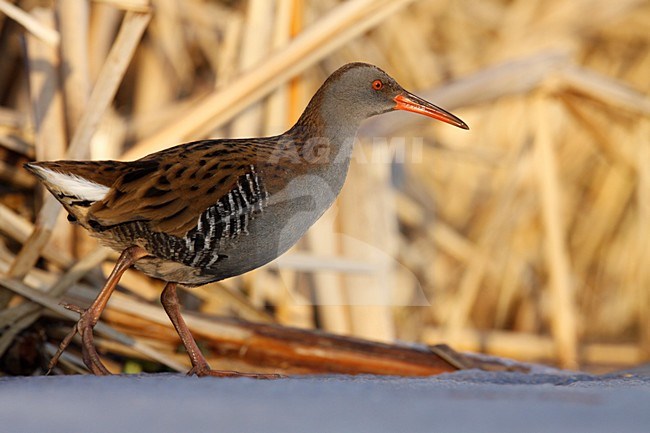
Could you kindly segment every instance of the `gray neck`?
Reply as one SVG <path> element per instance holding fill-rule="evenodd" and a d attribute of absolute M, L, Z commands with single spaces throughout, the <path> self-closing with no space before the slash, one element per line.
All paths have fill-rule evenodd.
<path fill-rule="evenodd" d="M 366 118 L 355 110 L 345 109 L 350 106 L 350 101 L 340 100 L 331 94 L 327 95 L 327 89 L 321 88 L 319 92 L 314 96 L 303 114 L 292 130 L 295 135 L 303 139 L 302 148 L 304 160 L 310 164 L 310 172 L 323 178 L 331 188 L 333 193 L 337 196 L 345 180 L 349 166 L 357 131 L 361 123 Z"/>

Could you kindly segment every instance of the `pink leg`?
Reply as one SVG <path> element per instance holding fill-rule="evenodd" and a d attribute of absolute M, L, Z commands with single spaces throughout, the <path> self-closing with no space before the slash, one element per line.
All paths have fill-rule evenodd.
<path fill-rule="evenodd" d="M 226 377 L 247 377 L 261 379 L 274 379 L 281 378 L 282 375 L 270 374 L 241 373 L 233 371 L 226 371 L 212 370 L 204 356 L 203 356 L 190 331 L 180 313 L 180 304 L 177 296 L 176 287 L 176 283 L 167 283 L 161 295 L 161 301 L 164 308 L 179 336 L 191 360 L 192 367 L 187 375 Z"/>
<path fill-rule="evenodd" d="M 56 364 L 61 355 L 70 343 L 75 335 L 79 333 L 82 338 L 82 351 L 83 361 L 90 371 L 96 375 L 108 375 L 110 373 L 102 363 L 94 346 L 93 329 L 97 323 L 108 301 L 124 272 L 129 268 L 138 260 L 148 255 L 146 251 L 140 247 L 135 246 L 125 249 L 122 253 L 113 270 L 109 276 L 104 286 L 97 297 L 90 306 L 85 310 L 73 305 L 63 305 L 68 309 L 80 313 L 81 317 L 72 330 L 68 333 L 59 346 L 58 350 L 49 363 L 48 374 Z"/>

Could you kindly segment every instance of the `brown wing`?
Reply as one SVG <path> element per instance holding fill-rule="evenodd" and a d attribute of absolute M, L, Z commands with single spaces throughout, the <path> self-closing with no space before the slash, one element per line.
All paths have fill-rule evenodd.
<path fill-rule="evenodd" d="M 119 177 L 105 199 L 94 204 L 90 209 L 89 218 L 105 226 L 109 226 L 134 221 L 147 221 L 152 230 L 162 232 L 181 237 L 196 226 L 200 215 L 237 187 L 237 181 L 251 171 L 255 158 L 251 148 L 242 153 L 239 142 L 223 140 L 191 143 L 166 150 L 129 163 L 129 169 Z"/>

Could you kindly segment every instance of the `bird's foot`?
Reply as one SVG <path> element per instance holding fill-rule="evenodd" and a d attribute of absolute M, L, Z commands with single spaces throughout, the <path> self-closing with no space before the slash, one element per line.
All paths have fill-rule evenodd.
<path fill-rule="evenodd" d="M 187 376 L 195 375 L 201 377 L 209 376 L 214 377 L 231 378 L 242 377 L 266 380 L 271 380 L 285 378 L 286 376 L 279 374 L 250 373 L 245 373 L 233 371 L 219 370 L 214 370 L 207 367 L 194 367 L 188 371 Z"/>
<path fill-rule="evenodd" d="M 84 309 L 78 306 L 71 304 L 62 304 L 63 308 L 79 313 L 81 317 L 71 330 L 65 337 L 60 344 L 57 351 L 50 361 L 47 374 L 49 374 L 56 365 L 60 357 L 77 333 L 81 336 L 82 342 L 82 356 L 84 363 L 94 375 L 109 375 L 111 374 L 102 363 L 96 350 L 94 345 L 93 328 L 97 322 L 98 314 L 92 308 Z"/>

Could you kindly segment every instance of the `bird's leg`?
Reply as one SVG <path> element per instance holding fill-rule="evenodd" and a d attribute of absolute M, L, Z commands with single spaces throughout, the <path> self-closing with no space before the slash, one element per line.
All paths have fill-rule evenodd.
<path fill-rule="evenodd" d="M 81 316 L 79 320 L 62 341 L 56 353 L 50 361 L 48 374 L 56 364 L 61 355 L 70 343 L 75 335 L 79 333 L 82 339 L 82 353 L 84 364 L 88 367 L 90 371 L 96 375 L 108 375 L 110 373 L 102 363 L 94 346 L 93 329 L 97 323 L 108 301 L 124 272 L 129 268 L 138 260 L 149 254 L 142 248 L 137 246 L 127 248 L 123 251 L 100 293 L 90 306 L 84 310 L 74 305 L 64 305 L 67 309 L 78 312 Z"/>
<path fill-rule="evenodd" d="M 243 373 L 232 371 L 226 371 L 212 370 L 200 350 L 184 320 L 180 313 L 180 305 L 176 290 L 177 283 L 168 282 L 161 295 L 161 302 L 164 308 L 179 336 L 190 358 L 193 367 L 189 370 L 188 375 L 225 377 L 245 377 L 261 379 L 274 379 L 281 378 L 282 375 L 270 374 Z"/>

